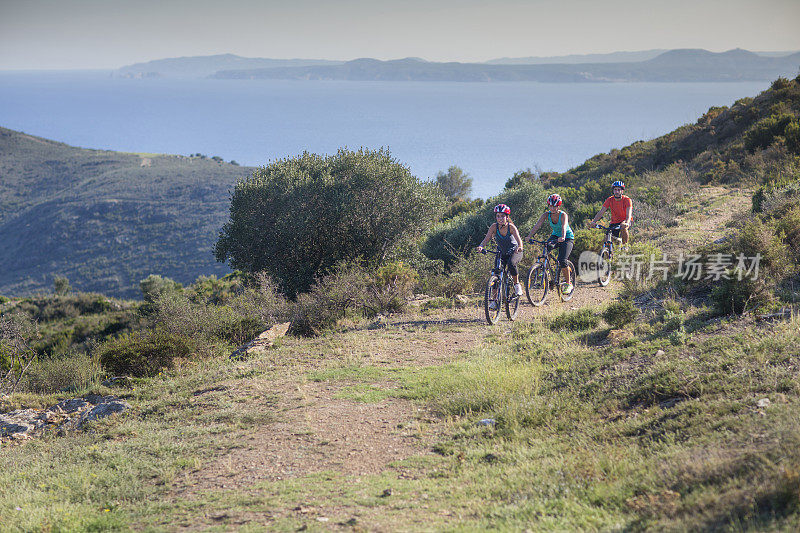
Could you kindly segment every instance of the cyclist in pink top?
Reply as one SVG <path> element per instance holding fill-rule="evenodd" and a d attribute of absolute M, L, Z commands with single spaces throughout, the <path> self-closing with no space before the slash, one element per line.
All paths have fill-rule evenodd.
<path fill-rule="evenodd" d="M 623 194 L 625 187 L 624 182 L 617 180 L 612 183 L 612 196 L 606 199 L 601 209 L 591 222 L 589 223 L 589 227 L 596 227 L 597 223 L 603 216 L 608 209 L 611 213 L 611 222 L 610 226 L 613 236 L 622 239 L 623 246 L 627 247 L 629 239 L 629 234 L 628 230 L 631 224 L 632 216 L 632 200 Z"/>

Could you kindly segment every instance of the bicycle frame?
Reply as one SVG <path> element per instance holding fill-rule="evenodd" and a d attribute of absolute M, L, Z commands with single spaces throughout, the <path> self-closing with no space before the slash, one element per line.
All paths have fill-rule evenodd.
<path fill-rule="evenodd" d="M 557 258 L 553 255 L 557 247 L 553 241 L 547 240 L 543 241 L 535 239 L 530 239 L 530 244 L 537 243 L 542 245 L 542 251 L 529 270 L 526 283 L 526 292 L 529 302 L 533 305 L 538 307 L 544 303 L 551 288 L 555 288 L 561 301 L 569 301 L 574 293 L 574 288 L 568 293 L 564 293 L 560 281 L 562 270 Z M 540 299 L 532 297 L 531 292 L 532 287 L 545 288 Z M 568 278 L 575 282 L 575 269 L 573 264 L 567 259 L 567 267 L 570 273 Z"/>
<path fill-rule="evenodd" d="M 495 323 L 499 316 L 500 310 L 504 303 L 506 307 L 506 314 L 511 321 L 516 317 L 519 298 L 513 290 L 508 271 L 508 264 L 503 265 L 499 250 L 484 250 L 480 252 L 486 254 L 491 252 L 495 253 L 495 262 L 490 275 L 497 278 L 497 294 L 494 300 L 496 307 L 491 311 L 496 311 L 493 317 L 490 316 L 489 299 L 490 292 L 487 287 L 487 291 L 484 304 L 487 317 L 487 321 L 491 324 Z"/>

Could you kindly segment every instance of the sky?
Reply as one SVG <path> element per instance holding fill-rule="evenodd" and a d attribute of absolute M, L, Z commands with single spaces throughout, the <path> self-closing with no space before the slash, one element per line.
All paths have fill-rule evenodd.
<path fill-rule="evenodd" d="M 160 58 L 231 53 L 246 57 L 352 60 L 361 57 L 392 59 L 413 56 L 435 61 L 483 61 L 500 57 L 545 56 L 675 48 L 702 48 L 717 52 L 739 47 L 754 51 L 800 51 L 800 0 L 331 0 L 0 0 L 0 70 L 27 69 L 109 69 Z"/>

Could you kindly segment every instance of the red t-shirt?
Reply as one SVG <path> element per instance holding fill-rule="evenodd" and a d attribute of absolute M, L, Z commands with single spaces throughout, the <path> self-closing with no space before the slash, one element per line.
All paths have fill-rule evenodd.
<path fill-rule="evenodd" d="M 632 206 L 632 202 L 630 198 L 624 195 L 618 200 L 613 196 L 609 197 L 602 206 L 611 211 L 611 224 L 617 224 L 623 222 L 627 219 L 627 209 Z"/>

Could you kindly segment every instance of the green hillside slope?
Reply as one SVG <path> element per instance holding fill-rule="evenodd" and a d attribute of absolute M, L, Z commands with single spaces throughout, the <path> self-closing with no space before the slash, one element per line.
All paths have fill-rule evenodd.
<path fill-rule="evenodd" d="M 219 229 L 226 219 L 230 190 L 237 179 L 250 173 L 251 169 L 201 157 L 132 154 L 77 148 L 6 129 L 0 128 L 0 243 L 4 252 L 0 261 L 0 293 L 18 295 L 51 288 L 54 275 L 67 276 L 76 288 L 125 297 L 138 295 L 138 281 L 152 273 L 159 273 L 183 282 L 194 280 L 200 274 L 223 274 L 227 269 L 213 259 L 212 248 Z"/>

